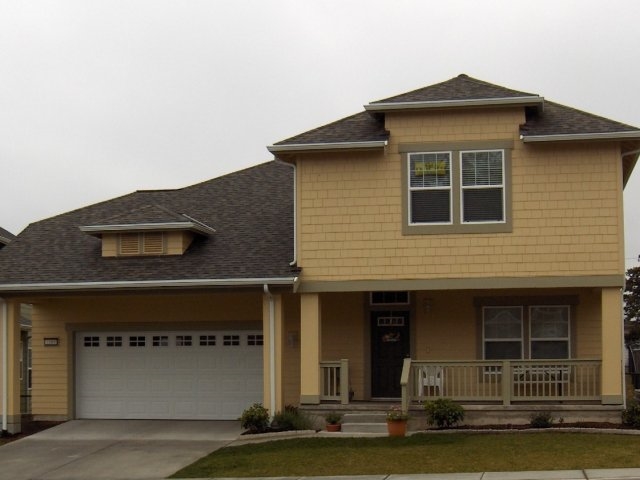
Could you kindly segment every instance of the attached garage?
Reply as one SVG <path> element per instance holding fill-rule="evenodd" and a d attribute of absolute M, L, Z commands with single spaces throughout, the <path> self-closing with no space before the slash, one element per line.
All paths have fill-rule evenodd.
<path fill-rule="evenodd" d="M 237 419 L 246 407 L 263 399 L 263 337 L 261 331 L 160 331 L 76 332 L 76 359 L 75 366 L 76 418 L 97 419 L 210 419 L 230 420 Z"/>

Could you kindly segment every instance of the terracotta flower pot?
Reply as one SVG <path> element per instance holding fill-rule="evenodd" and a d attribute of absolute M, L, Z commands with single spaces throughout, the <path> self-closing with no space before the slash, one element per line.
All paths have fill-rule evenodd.
<path fill-rule="evenodd" d="M 339 424 L 326 424 L 326 430 L 329 432 L 337 432 L 341 431 L 341 424 L 337 423 Z"/>
<path fill-rule="evenodd" d="M 396 437 L 403 437 L 406 435 L 407 425 L 407 420 L 387 420 L 387 424 L 388 432 L 389 436 Z"/>

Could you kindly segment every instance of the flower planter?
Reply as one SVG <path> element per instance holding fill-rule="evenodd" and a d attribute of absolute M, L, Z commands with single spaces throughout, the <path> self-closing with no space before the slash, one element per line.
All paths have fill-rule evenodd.
<path fill-rule="evenodd" d="M 337 432 L 341 431 L 341 424 L 326 424 L 326 430 L 329 432 Z"/>
<path fill-rule="evenodd" d="M 389 436 L 396 437 L 403 437 L 406 435 L 407 425 L 407 420 L 387 420 L 387 427 Z"/>

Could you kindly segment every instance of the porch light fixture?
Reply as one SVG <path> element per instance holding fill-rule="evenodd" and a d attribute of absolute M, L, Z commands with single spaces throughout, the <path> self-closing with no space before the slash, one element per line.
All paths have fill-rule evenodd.
<path fill-rule="evenodd" d="M 433 300 L 430 298 L 426 297 L 422 300 L 422 304 L 423 312 L 426 313 L 430 313 L 433 305 Z"/>
<path fill-rule="evenodd" d="M 59 344 L 59 338 L 55 337 L 50 337 L 52 338 L 44 338 L 44 346 L 58 346 Z"/>

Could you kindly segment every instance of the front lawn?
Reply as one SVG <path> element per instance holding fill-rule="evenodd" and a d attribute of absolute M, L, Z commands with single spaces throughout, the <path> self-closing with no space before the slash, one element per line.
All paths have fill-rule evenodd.
<path fill-rule="evenodd" d="M 175 478 L 301 476 L 319 476 L 467 472 L 498 471 L 551 470 L 640 467 L 640 436 L 629 435 L 545 432 L 533 433 L 514 432 L 495 434 L 456 433 L 450 434 L 418 434 L 404 438 L 310 438 L 292 439 L 222 448 L 174 474 Z"/>

